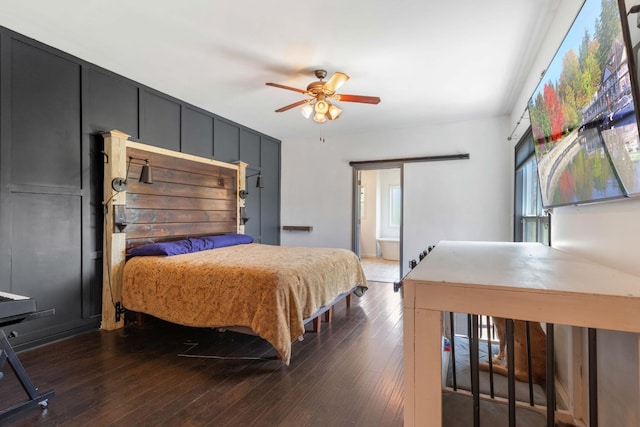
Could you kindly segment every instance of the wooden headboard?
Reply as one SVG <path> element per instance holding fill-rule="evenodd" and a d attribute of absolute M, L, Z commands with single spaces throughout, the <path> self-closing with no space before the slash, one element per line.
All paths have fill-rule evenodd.
<path fill-rule="evenodd" d="M 123 318 L 116 313 L 116 303 L 120 303 L 122 273 L 127 249 L 146 243 L 174 240 L 190 237 L 234 232 L 243 233 L 244 227 L 240 221 L 240 208 L 244 206 L 244 200 L 239 197 L 240 191 L 245 189 L 246 163 L 227 163 L 152 146 L 128 140 L 129 136 L 119 131 L 114 130 L 103 134 L 105 159 L 104 168 L 104 191 L 105 217 L 103 247 L 103 278 L 102 329 L 112 330 L 124 326 Z M 137 180 L 146 161 L 151 165 L 153 184 L 145 184 Z M 116 191 L 111 183 L 120 178 L 127 179 L 125 191 Z"/>

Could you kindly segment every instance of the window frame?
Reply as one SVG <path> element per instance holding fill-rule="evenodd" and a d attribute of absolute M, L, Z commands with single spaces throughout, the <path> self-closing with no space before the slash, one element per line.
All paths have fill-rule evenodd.
<path fill-rule="evenodd" d="M 395 185 L 391 184 L 393 185 L 389 185 L 389 213 L 388 226 L 391 228 L 399 228 L 402 220 L 402 187 L 399 185 Z M 397 201 L 398 204 L 397 209 L 398 210 L 397 215 L 398 218 L 397 225 L 394 221 L 394 207 L 396 207 L 394 201 L 394 192 L 398 190 Z"/>
<path fill-rule="evenodd" d="M 550 211 L 543 208 L 538 177 L 537 164 L 534 143 L 530 126 L 516 145 L 514 151 L 514 220 L 513 241 L 517 242 L 528 241 L 540 242 L 549 246 L 551 245 L 551 218 Z M 525 193 L 528 187 L 529 191 L 536 189 L 536 201 L 528 207 L 535 205 L 533 214 L 524 211 L 524 202 L 528 196 L 533 196 L 530 192 Z M 533 232 L 535 239 L 526 237 L 532 233 L 526 233 L 527 225 L 534 228 Z M 533 167 L 533 180 L 531 176 L 531 167 Z"/>
<path fill-rule="evenodd" d="M 358 186 L 359 195 L 358 193 L 359 200 L 360 212 L 359 211 L 360 216 L 359 219 L 361 220 L 365 220 L 366 218 L 366 212 L 367 190 L 367 186 L 361 183 Z"/>

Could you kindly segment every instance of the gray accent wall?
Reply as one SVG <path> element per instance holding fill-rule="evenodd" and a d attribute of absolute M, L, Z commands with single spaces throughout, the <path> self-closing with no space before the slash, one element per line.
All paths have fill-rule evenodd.
<path fill-rule="evenodd" d="M 36 298 L 39 309 L 55 308 L 56 315 L 3 328 L 20 333 L 12 342 L 17 350 L 99 327 L 102 302 L 102 232 L 103 228 L 102 181 L 104 157 L 102 153 L 102 132 L 117 129 L 144 143 L 226 162 L 241 160 L 249 164 L 248 176 L 259 171 L 263 174 L 265 188 L 255 188 L 255 177 L 248 178 L 249 194 L 246 201 L 249 220 L 246 230 L 257 242 L 280 245 L 280 141 L 128 79 L 4 28 L 0 27 L 0 290 Z"/>

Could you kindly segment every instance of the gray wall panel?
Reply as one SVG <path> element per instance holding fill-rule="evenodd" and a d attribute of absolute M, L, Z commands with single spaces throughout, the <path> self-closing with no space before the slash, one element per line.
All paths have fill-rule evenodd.
<path fill-rule="evenodd" d="M 214 123 L 214 159 L 225 162 L 232 162 L 240 159 L 240 155 L 239 151 L 240 147 L 240 128 L 224 120 L 216 119 Z"/>
<path fill-rule="evenodd" d="M 254 238 L 256 242 L 263 242 L 261 229 L 262 222 L 260 216 L 261 193 L 262 189 L 256 187 L 257 176 L 247 178 L 246 188 L 249 193 L 245 201 L 245 207 L 247 215 L 251 220 L 245 224 L 245 233 L 250 235 Z M 259 172 L 261 168 L 260 157 L 260 134 L 243 129 L 240 129 L 240 157 L 242 161 L 248 164 L 246 176 L 254 175 Z"/>
<path fill-rule="evenodd" d="M 13 222 L 12 227 L 12 291 L 19 294 L 36 297 L 38 309 L 54 308 L 56 312 L 55 317 L 46 319 L 46 324 L 70 322 L 79 318 L 81 304 L 81 264 L 82 260 L 81 229 L 81 198 L 77 196 L 54 194 L 12 193 Z M 38 325 L 34 322 L 24 322 L 22 330 L 31 330 Z"/>
<path fill-rule="evenodd" d="M 11 133 L 12 159 L 12 184 L 70 187 L 77 188 L 81 186 L 80 148 L 80 67 L 72 62 L 14 39 L 11 48 Z"/>
<path fill-rule="evenodd" d="M 260 170 L 261 166 L 260 139 L 260 135 L 245 129 L 240 129 L 240 157 L 244 163 L 248 163 L 248 168 L 250 169 L 247 173 L 248 175 L 253 174 Z M 255 185 L 255 178 L 252 179 Z"/>
<path fill-rule="evenodd" d="M 207 158 L 213 158 L 213 118 L 205 114 L 190 108 L 184 108 L 182 119 L 182 152 L 191 154 Z"/>
<path fill-rule="evenodd" d="M 147 91 L 141 91 L 141 98 L 142 118 L 140 137 L 142 141 L 148 144 L 176 151 L 180 151 L 180 139 L 181 135 L 180 131 L 181 109 L 180 104 L 161 96 L 156 95 Z"/>
<path fill-rule="evenodd" d="M 262 225 L 261 228 L 262 243 L 280 245 L 280 160 L 281 156 L 280 143 L 276 140 L 265 137 L 261 137 L 261 160 L 263 172 L 264 187 L 261 192 L 261 204 L 260 217 Z"/>
<path fill-rule="evenodd" d="M 130 135 L 134 138 L 138 138 L 138 89 L 133 85 L 123 80 L 105 74 L 96 70 L 88 70 L 89 84 L 88 124 L 92 132 L 102 132 L 117 129 Z"/>

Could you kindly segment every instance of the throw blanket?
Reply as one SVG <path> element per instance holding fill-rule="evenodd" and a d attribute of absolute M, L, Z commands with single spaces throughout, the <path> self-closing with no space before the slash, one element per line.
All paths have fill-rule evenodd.
<path fill-rule="evenodd" d="M 291 343 L 304 335 L 304 319 L 309 317 L 320 308 L 330 303 L 339 295 L 357 286 L 359 297 L 366 289 L 366 280 L 359 260 L 353 252 L 345 249 L 292 247 L 246 244 L 166 257 L 155 256 L 131 258 L 126 264 L 123 273 L 123 306 L 130 310 L 146 313 L 173 323 L 197 327 L 245 326 L 273 345 L 284 364 L 289 365 L 291 354 Z"/>

